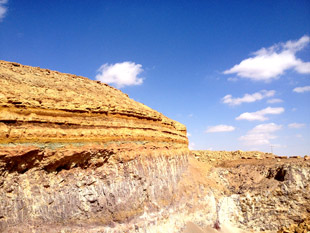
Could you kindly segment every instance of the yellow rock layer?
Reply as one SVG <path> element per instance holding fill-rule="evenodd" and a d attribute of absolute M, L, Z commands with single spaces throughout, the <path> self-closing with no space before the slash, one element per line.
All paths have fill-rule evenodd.
<path fill-rule="evenodd" d="M 168 149 L 187 149 L 188 143 L 185 126 L 142 104 L 131 99 L 124 93 L 106 84 L 83 77 L 35 67 L 26 66 L 16 63 L 0 61 L 0 146 L 4 146 L 10 143 L 65 143 L 94 142 L 98 143 L 119 142 L 141 142 L 166 143 Z"/>

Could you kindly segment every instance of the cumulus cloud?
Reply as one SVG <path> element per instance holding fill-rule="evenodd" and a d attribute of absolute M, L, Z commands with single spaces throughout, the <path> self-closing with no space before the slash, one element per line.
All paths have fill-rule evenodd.
<path fill-rule="evenodd" d="M 238 77 L 246 78 L 257 81 L 269 81 L 282 75 L 285 71 L 289 69 L 293 69 L 297 72 L 303 74 L 310 74 L 310 62 L 305 62 L 295 56 L 297 52 L 304 49 L 310 42 L 310 37 L 305 35 L 298 40 L 292 41 L 288 41 L 285 43 L 279 43 L 272 46 L 268 48 L 263 48 L 252 54 L 255 56 L 245 59 L 238 64 L 234 66 L 230 69 L 224 71 L 223 74 L 237 74 Z"/>
<path fill-rule="evenodd" d="M 290 123 L 292 124 L 288 124 L 289 129 L 290 128 L 297 129 L 305 127 L 306 125 L 302 123 Z"/>
<path fill-rule="evenodd" d="M 267 107 L 267 108 L 254 112 L 247 112 L 243 113 L 236 118 L 236 120 L 241 120 L 256 121 L 254 120 L 263 121 L 268 120 L 268 118 L 264 115 L 272 115 L 279 114 L 283 113 L 285 109 L 282 107 L 273 108 L 271 107 Z"/>
<path fill-rule="evenodd" d="M 303 62 L 301 61 L 295 68 L 295 69 L 298 73 L 305 74 L 309 74 L 310 72 L 310 62 Z"/>
<path fill-rule="evenodd" d="M 224 132 L 230 132 L 235 130 L 235 127 L 227 125 L 215 125 L 217 126 L 212 126 L 208 127 L 206 131 L 204 132 L 209 133 Z"/>
<path fill-rule="evenodd" d="M 293 89 L 294 92 L 301 93 L 310 91 L 310 86 L 305 86 L 303 87 L 297 87 Z"/>
<path fill-rule="evenodd" d="M 278 98 L 275 98 L 267 100 L 267 103 L 273 104 L 276 103 L 282 103 L 283 101 L 283 100 Z"/>
<path fill-rule="evenodd" d="M 263 133 L 272 133 L 281 129 L 282 129 L 282 125 L 278 125 L 274 123 L 270 123 L 266 124 L 261 124 L 256 126 L 251 130 L 248 132 L 252 134 Z"/>
<path fill-rule="evenodd" d="M 95 78 L 100 81 L 106 83 L 110 84 L 114 84 L 117 88 L 121 88 L 125 86 L 140 85 L 143 83 L 143 78 L 139 78 L 138 76 L 142 71 L 143 73 L 142 65 L 140 64 L 136 64 L 133 62 L 125 61 L 127 62 L 118 63 L 109 65 L 107 63 L 103 65 L 98 69 L 98 73 Z"/>
<path fill-rule="evenodd" d="M 266 91 L 268 90 L 261 90 L 261 91 L 251 94 L 245 94 L 243 97 L 239 98 L 233 98 L 232 95 L 227 95 L 222 98 L 222 102 L 232 106 L 239 105 L 243 103 L 249 103 L 253 102 L 266 98 L 274 96 L 275 92 L 274 90 Z"/>
<path fill-rule="evenodd" d="M 270 123 L 268 124 L 262 124 L 255 126 L 252 130 L 248 131 L 246 135 L 240 137 L 239 139 L 241 142 L 242 140 L 245 145 L 254 146 L 270 144 L 270 140 L 277 138 L 275 137 L 277 136 L 273 133 L 283 128 L 282 127 L 282 126 L 274 123 Z"/>
<path fill-rule="evenodd" d="M 7 11 L 7 7 L 6 5 L 8 2 L 8 0 L 0 0 L 0 23 L 5 16 Z"/>

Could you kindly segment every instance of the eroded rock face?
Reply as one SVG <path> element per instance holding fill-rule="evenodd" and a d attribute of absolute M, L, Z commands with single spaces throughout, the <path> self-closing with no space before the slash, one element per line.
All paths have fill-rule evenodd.
<path fill-rule="evenodd" d="M 213 232 L 222 227 L 221 232 L 225 232 L 225 226 L 234 226 L 249 232 L 258 231 L 275 232 L 283 226 L 293 229 L 309 226 L 300 222 L 310 214 L 310 159 L 297 157 L 290 159 L 260 152 L 193 151 L 193 157 L 189 152 L 185 126 L 168 118 L 144 105 L 131 99 L 125 94 L 110 86 L 81 77 L 4 61 L 0 62 L 0 232 L 143 232 L 154 233 L 183 232 L 187 223 L 192 223 L 209 232 Z M 226 232 L 234 232 L 232 227 Z"/>
<path fill-rule="evenodd" d="M 83 232 L 100 231 L 122 232 L 151 226 L 157 223 L 140 218 L 162 210 L 163 216 L 169 214 L 169 208 L 179 195 L 178 184 L 181 176 L 188 166 L 188 143 L 185 126 L 168 118 L 146 106 L 131 99 L 125 94 L 110 86 L 81 77 L 49 70 L 26 66 L 15 63 L 0 61 L 0 192 L 0 231 L 20 231 L 59 232 L 59 228 Z"/>
<path fill-rule="evenodd" d="M 44 224 L 48 225 L 57 223 L 61 229 L 71 225 L 83 232 L 95 226 L 101 226 L 100 229 L 112 228 L 114 232 L 122 232 L 128 230 L 134 225 L 138 228 L 146 229 L 151 223 L 140 221 L 135 217 L 150 213 L 156 213 L 174 203 L 174 195 L 176 195 L 177 184 L 187 163 L 186 156 L 176 156 L 172 158 L 164 157 L 136 159 L 123 163 L 108 163 L 97 168 L 88 168 L 84 169 L 76 168 L 62 171 L 57 174 L 46 172 L 42 170 L 26 172 L 22 174 L 13 173 L 6 176 L 6 180 L 3 185 L 0 201 L 1 210 L 0 215 L 3 216 L 2 227 L 16 226 L 26 228 L 36 225 Z M 40 232 L 50 231 L 49 226 L 41 226 Z"/>
<path fill-rule="evenodd" d="M 310 163 L 300 158 L 294 158 L 278 161 L 274 159 L 257 160 L 255 159 L 239 161 L 225 162 L 214 168 L 210 174 L 211 177 L 228 189 L 225 195 L 221 199 L 224 200 L 220 204 L 219 211 L 227 214 L 218 214 L 225 217 L 220 220 L 223 222 L 228 220 L 236 226 L 247 231 L 252 230 L 260 232 L 270 231 L 275 232 L 279 229 L 284 226 L 288 227 L 293 224 L 297 224 L 310 217 Z"/>
<path fill-rule="evenodd" d="M 168 118 L 146 106 L 131 99 L 127 95 L 116 89 L 105 84 L 93 81 L 83 77 L 33 67 L 25 66 L 15 63 L 0 61 L 0 84 L 1 88 L 0 101 L 0 118 L 1 122 L 0 129 L 0 137 L 1 143 L 49 143 L 72 142 L 76 143 L 95 142 L 123 142 L 128 141 L 169 142 L 172 149 L 174 142 L 177 148 L 187 148 L 186 127 L 181 124 Z"/>

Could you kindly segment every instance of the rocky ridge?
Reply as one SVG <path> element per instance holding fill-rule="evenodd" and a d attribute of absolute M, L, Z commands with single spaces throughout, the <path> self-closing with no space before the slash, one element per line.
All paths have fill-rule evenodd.
<path fill-rule="evenodd" d="M 0 60 L 0 231 L 5 232 L 157 232 L 183 232 L 189 222 L 208 232 L 215 232 L 226 224 L 235 226 L 244 232 L 275 232 L 281 228 L 285 232 L 293 232 L 306 227 L 310 211 L 309 200 L 310 162 L 309 157 L 299 158 L 279 157 L 269 153 L 236 151 L 232 152 L 220 151 L 189 151 L 185 126 L 168 118 L 146 106 L 131 99 L 127 95 L 116 89 L 105 84 L 82 77 Z"/>
<path fill-rule="evenodd" d="M 105 84 L 74 75 L 4 61 L 0 61 L 0 191 L 0 230 L 17 232 L 22 228 L 24 232 L 36 230 L 40 232 L 57 231 L 57 227 L 83 232 L 99 226 L 102 231 L 121 232 L 129 227 L 126 223 L 133 221 L 137 228 L 142 227 L 147 228 L 145 221 L 140 218 L 143 213 L 154 213 L 172 204 L 177 192 L 177 185 L 183 171 L 187 168 L 188 143 L 185 126 L 168 118 L 146 106 L 131 99 L 127 95 L 116 89 Z M 52 224 L 56 228 L 49 228 Z"/>
<path fill-rule="evenodd" d="M 100 82 L 96 82 L 80 76 L 65 74 L 55 71 L 26 66 L 15 63 L 0 61 L 0 84 L 1 88 L 0 101 L 1 114 L 0 139 L 2 143 L 24 143 L 29 142 L 33 143 L 74 142 L 148 141 L 173 142 L 187 146 L 186 129 L 184 125 L 170 119 L 146 106 L 131 99 L 127 95 L 116 89 Z"/>

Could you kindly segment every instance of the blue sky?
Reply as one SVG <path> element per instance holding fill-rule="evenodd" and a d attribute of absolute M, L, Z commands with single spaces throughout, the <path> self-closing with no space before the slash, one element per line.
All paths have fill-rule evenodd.
<path fill-rule="evenodd" d="M 109 83 L 119 88 L 132 98 L 147 105 L 169 117 L 186 125 L 189 133 L 190 147 L 197 149 L 230 150 L 258 150 L 270 152 L 272 145 L 274 153 L 283 155 L 310 154 L 310 1 L 304 1 L 154 1 L 116 1 L 40 0 L 35 1 L 11 0 L 0 0 L 0 59 L 79 75 Z"/>

